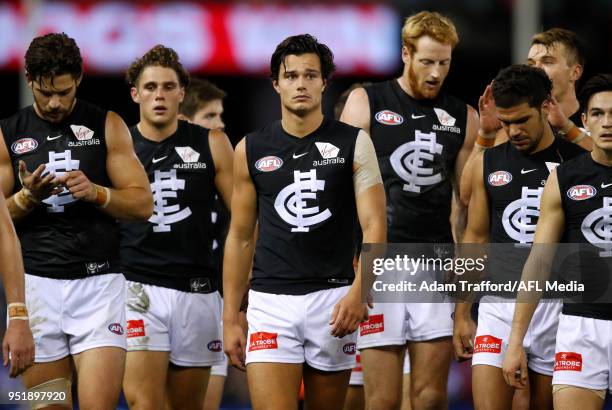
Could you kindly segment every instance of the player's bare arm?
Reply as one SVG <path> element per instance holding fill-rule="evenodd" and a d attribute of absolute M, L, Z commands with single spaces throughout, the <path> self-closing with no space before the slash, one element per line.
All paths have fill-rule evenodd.
<path fill-rule="evenodd" d="M 370 138 L 365 132 L 361 131 L 355 149 L 355 159 L 353 165 L 353 180 L 358 216 L 363 235 L 363 243 L 386 243 L 386 199 L 374 148 Z M 334 308 L 330 322 L 332 335 L 338 337 L 342 337 L 355 331 L 361 322 L 367 319 L 367 307 L 362 298 L 361 257 L 354 279 L 354 281 L 347 295 L 340 300 Z"/>
<path fill-rule="evenodd" d="M 108 154 L 106 163 L 107 171 L 113 187 L 105 187 L 92 183 L 82 171 L 74 171 L 68 172 L 60 177 L 60 181 L 71 193 L 75 198 L 94 203 L 99 206 L 101 210 L 113 217 L 124 221 L 137 220 L 147 220 L 153 213 L 153 202 L 149 184 L 143 167 L 134 152 L 133 146 L 129 131 L 122 119 L 115 112 L 109 112 L 106 119 L 105 131 Z"/>
<path fill-rule="evenodd" d="M 483 178 L 483 152 L 479 152 L 474 158 L 472 177 L 472 184 L 473 188 L 472 197 L 468 211 L 467 227 L 462 242 L 468 244 L 483 244 L 488 242 L 490 234 L 489 209 L 489 205 Z M 475 335 L 476 327 L 474 322 L 471 317 L 471 313 L 472 303 L 468 301 L 463 302 L 457 302 L 455 308 L 453 338 L 453 342 L 456 358 L 460 361 L 466 360 L 471 358 L 473 353 L 473 339 Z"/>
<path fill-rule="evenodd" d="M 467 128 L 464 142 L 458 154 L 455 165 L 454 176 L 454 199 L 457 205 L 456 212 L 456 216 L 454 221 L 452 221 L 454 230 L 456 235 L 457 242 L 461 242 L 465 229 L 467 221 L 467 203 L 464 204 L 461 200 L 461 180 L 470 156 L 479 149 L 475 144 L 476 139 L 479 126 L 479 117 L 477 111 L 472 107 L 468 105 L 466 126 Z"/>
<path fill-rule="evenodd" d="M 57 187 L 60 183 L 59 179 L 52 173 L 48 173 L 43 176 L 45 169 L 45 165 L 41 164 L 32 172 L 28 170 L 24 162 L 20 161 L 18 171 L 24 187 L 13 195 L 14 183 L 14 172 L 1 129 L 0 131 L 0 182 L 3 194 L 6 199 L 6 204 L 10 216 L 13 221 L 17 221 L 26 216 L 39 205 L 41 201 L 52 195 L 57 194 L 62 189 Z"/>
<path fill-rule="evenodd" d="M 25 306 L 24 271 L 21 250 L 17 236 L 7 209 L 4 197 L 0 194 L 0 270 L 7 303 L 9 307 L 8 318 L 8 326 L 2 342 L 3 360 L 3 366 L 8 366 L 10 353 L 10 376 L 15 377 L 22 373 L 34 363 L 34 343 L 29 324 L 28 313 Z"/>
<path fill-rule="evenodd" d="M 521 281 L 545 281 L 550 275 L 550 268 L 554 255 L 554 249 L 552 245 L 558 242 L 561 238 L 565 224 L 565 217 L 562 205 L 557 175 L 556 171 L 552 171 L 548 178 L 542 196 L 539 218 L 531 252 L 523 270 Z M 528 296 L 524 290 L 518 292 L 517 299 L 507 353 L 503 365 L 503 375 L 508 384 L 519 389 L 526 387 L 528 374 L 526 357 L 523 347 L 523 340 L 535 311 L 538 303 L 533 299 L 542 295 L 530 290 Z"/>
<path fill-rule="evenodd" d="M 230 210 L 233 185 L 233 149 L 228 137 L 224 132 L 217 130 L 211 130 L 209 136 L 209 144 L 215 167 L 215 185 L 218 193 L 219 193 L 226 208 Z"/>
<path fill-rule="evenodd" d="M 242 298 L 247 288 L 247 279 L 254 251 L 254 234 L 257 215 L 257 198 L 255 188 L 250 176 L 248 169 L 245 146 L 245 138 L 236 147 L 234 162 L 234 180 L 231 210 L 232 217 L 225 247 L 223 280 L 224 296 L 224 309 L 223 313 L 224 331 L 224 337 L 223 346 L 230 359 L 231 364 L 245 371 L 245 359 L 246 337 L 245 331 L 241 325 L 239 312 Z"/>
<path fill-rule="evenodd" d="M 368 96 L 366 90 L 363 88 L 357 88 L 351 92 L 348 98 L 340 118 L 340 121 L 359 128 L 363 129 L 366 133 L 370 134 L 370 110 Z"/>

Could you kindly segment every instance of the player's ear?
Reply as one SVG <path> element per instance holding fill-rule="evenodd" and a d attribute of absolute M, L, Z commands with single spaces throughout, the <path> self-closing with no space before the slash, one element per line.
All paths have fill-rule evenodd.
<path fill-rule="evenodd" d="M 139 97 L 137 89 L 134 85 L 133 87 L 130 88 L 130 93 L 131 97 L 134 102 L 139 103 Z"/>
<path fill-rule="evenodd" d="M 82 80 L 83 76 L 83 74 L 81 74 L 76 80 L 76 86 L 78 87 L 80 84 Z"/>
<path fill-rule="evenodd" d="M 327 80 L 325 79 L 323 79 L 323 84 L 322 91 L 325 91 L 327 84 Z"/>
<path fill-rule="evenodd" d="M 180 87 L 179 98 L 179 103 L 182 103 L 184 99 L 185 95 L 185 89 L 184 87 Z"/>
<path fill-rule="evenodd" d="M 280 88 L 279 90 L 278 80 L 274 80 L 273 78 L 272 83 L 273 87 L 278 94 L 280 94 Z"/>
<path fill-rule="evenodd" d="M 403 45 L 401 50 L 402 60 L 404 64 L 409 64 L 411 59 L 411 50 L 408 46 L 404 45 Z"/>
<path fill-rule="evenodd" d="M 589 131 L 587 124 L 587 116 L 585 112 L 584 111 L 581 115 L 582 124 L 585 130 Z"/>
<path fill-rule="evenodd" d="M 542 102 L 541 109 L 542 114 L 544 118 L 547 118 L 550 111 L 551 105 L 551 100 L 548 98 Z"/>

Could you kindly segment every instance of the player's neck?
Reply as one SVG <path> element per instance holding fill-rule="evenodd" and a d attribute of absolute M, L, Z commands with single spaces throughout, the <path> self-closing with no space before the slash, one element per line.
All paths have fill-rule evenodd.
<path fill-rule="evenodd" d="M 594 145 L 591 154 L 592 159 L 597 163 L 608 167 L 612 167 L 612 151 L 605 150 L 601 149 Z"/>
<path fill-rule="evenodd" d="M 547 123 L 546 122 L 544 133 L 541 139 L 536 147 L 530 154 L 534 154 L 547 148 L 551 146 L 554 142 L 554 134 L 549 124 Z"/>
<path fill-rule="evenodd" d="M 579 110 L 580 105 L 576 96 L 574 88 L 572 87 L 563 95 L 557 98 L 558 103 L 562 111 L 568 118 L 570 117 Z M 579 126 L 581 124 L 575 124 Z"/>
<path fill-rule="evenodd" d="M 178 119 L 175 118 L 174 120 L 165 125 L 161 126 L 157 126 L 147 121 L 142 119 L 137 125 L 139 132 L 147 139 L 152 140 L 158 142 L 162 141 L 168 138 L 173 135 L 176 131 L 178 127 Z"/>
<path fill-rule="evenodd" d="M 323 121 L 323 115 L 320 109 L 312 111 L 304 116 L 301 116 L 283 109 L 281 123 L 284 131 L 293 136 L 301 138 L 306 136 L 318 129 Z"/>
<path fill-rule="evenodd" d="M 413 98 L 417 98 L 410 85 L 410 82 L 408 78 L 408 69 L 409 68 L 405 67 L 401 77 L 397 78 L 398 83 L 404 92 Z"/>

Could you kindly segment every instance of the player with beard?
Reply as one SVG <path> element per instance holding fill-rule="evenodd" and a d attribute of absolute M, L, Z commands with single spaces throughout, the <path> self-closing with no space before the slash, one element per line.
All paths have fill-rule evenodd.
<path fill-rule="evenodd" d="M 581 245 L 582 255 L 577 257 L 585 290 L 606 288 L 609 281 L 609 259 L 610 240 L 609 233 L 612 229 L 609 217 L 612 198 L 612 74 L 599 74 L 587 81 L 580 92 L 583 110 L 582 123 L 593 139 L 593 151 L 562 164 L 548 178 L 542 198 L 541 211 L 530 256 L 523 270 L 522 281 L 538 281 L 542 287 L 550 275 L 550 267 L 556 252 L 555 244 L 561 241 Z M 607 390 L 612 391 L 611 365 L 611 344 L 612 310 L 609 303 L 565 303 L 559 319 L 552 384 L 554 409 L 559 410 L 581 409 L 596 410 L 602 409 Z M 519 292 L 518 299 L 526 302 L 516 304 L 506 356 L 503 365 L 504 379 L 513 387 L 521 389 L 528 383 L 526 354 L 523 348 L 523 341 L 532 320 L 539 307 L 537 301 L 540 294 Z"/>
<path fill-rule="evenodd" d="M 472 152 L 478 126 L 478 116 L 475 110 L 461 101 L 440 90 L 450 69 L 452 51 L 458 40 L 456 29 L 449 19 L 434 12 L 422 12 L 407 18 L 402 31 L 402 57 L 404 68 L 402 76 L 397 79 L 354 90 L 350 95 L 341 118 L 345 122 L 370 132 L 377 154 L 387 196 L 388 242 L 407 243 L 453 243 L 450 218 L 453 193 L 459 195 L 458 181 L 465 163 Z M 366 401 L 369 409 L 398 409 L 402 400 L 402 364 L 406 347 L 409 352 L 411 368 L 411 400 L 413 408 L 447 408 L 447 381 L 452 353 L 452 303 L 378 303 L 370 311 L 371 321 L 377 321 L 376 332 L 360 331 L 358 344 L 364 369 Z M 460 208 L 455 226 L 459 239 L 465 223 L 465 208 Z"/>
<path fill-rule="evenodd" d="M 178 120 L 178 112 L 189 78 L 175 51 L 159 44 L 131 64 L 126 74 L 126 80 L 131 86 L 131 98 L 139 104 L 140 122 L 130 129 L 136 152 L 148 175 L 155 202 L 153 216 L 146 222 L 121 224 L 121 258 L 128 284 L 127 316 L 128 322 L 128 350 L 124 390 L 131 409 L 147 409 L 157 407 L 166 400 L 170 408 L 202 410 L 211 366 L 223 361 L 221 337 L 221 299 L 217 289 L 217 267 L 212 256 L 213 230 L 211 215 L 216 193 L 229 205 L 231 196 L 233 151 L 227 136 L 219 130 L 209 130 L 188 122 Z"/>
<path fill-rule="evenodd" d="M 547 120 L 551 106 L 552 83 L 543 70 L 523 65 L 515 65 L 502 70 L 494 80 L 492 90 L 497 108 L 497 117 L 510 141 L 486 151 L 475 159 L 473 192 L 470 204 L 468 221 L 464 243 L 500 243 L 531 244 L 537 221 L 542 185 L 554 167 L 584 152 L 582 148 L 555 137 Z M 469 337 L 473 324 L 471 317 L 471 303 L 457 303 L 455 313 L 455 354 L 460 359 L 472 358 L 472 384 L 475 407 L 479 409 L 512 409 L 514 391 L 504 381 L 501 369 L 504 353 L 503 346 L 507 343 L 515 302 L 511 295 L 484 296 L 480 303 L 475 342 Z M 530 353 L 530 374 L 531 405 L 538 408 L 551 408 L 550 379 L 553 367 L 556 332 L 561 305 L 552 301 L 540 306 L 526 343 Z M 523 265 L 526 254 L 492 248 L 489 254 L 489 266 L 492 271 L 491 280 L 501 281 L 501 277 L 518 279 L 515 268 Z M 528 207 L 531 211 L 527 214 L 517 217 L 517 213 Z"/>
<path fill-rule="evenodd" d="M 33 39 L 25 55 L 26 78 L 33 93 L 34 103 L 1 123 L 0 154 L 0 181 L 21 242 L 25 268 L 26 301 L 36 345 L 35 365 L 24 373 L 24 383 L 30 391 L 63 391 L 69 399 L 62 406 L 71 408 L 71 382 L 76 368 L 79 405 L 85 409 L 116 409 L 124 373 L 126 344 L 125 327 L 125 280 L 119 269 L 117 220 L 145 220 L 151 216 L 153 203 L 146 175 L 134 152 L 128 129 L 118 115 L 76 98 L 77 89 L 82 79 L 82 59 L 75 41 L 64 34 L 52 33 Z M 50 403 L 36 402 L 33 406 L 45 407 Z"/>
<path fill-rule="evenodd" d="M 270 60 L 272 83 L 281 100 L 281 119 L 245 137 L 236 148 L 232 217 L 224 258 L 224 346 L 233 365 L 246 369 L 253 408 L 278 410 L 297 409 L 298 390 L 303 376 L 306 408 L 326 410 L 342 408 L 356 349 L 356 329 L 367 316 L 367 306 L 362 300 L 360 270 L 355 271 L 352 262 L 355 251 L 354 240 L 338 241 L 338 238 L 353 238 L 357 216 L 362 229 L 364 243 L 383 243 L 386 235 L 384 192 L 372 142 L 364 131 L 323 116 L 321 104 L 323 92 L 335 67 L 331 50 L 308 34 L 288 37 L 278 45 Z M 254 248 L 253 236 L 256 220 L 260 229 L 256 246 L 248 310 L 248 345 L 239 322 L 240 301 L 245 290 Z"/>
<path fill-rule="evenodd" d="M 209 81 L 192 77 L 186 91 L 185 96 L 179 107 L 179 119 L 186 120 L 208 129 L 224 131 L 225 126 L 222 116 L 224 110 L 223 103 L 226 93 Z M 222 284 L 222 267 L 223 251 L 229 223 L 229 211 L 216 194 L 214 207 L 210 217 L 213 224 L 213 256 L 215 263 L 217 275 L 216 280 L 220 288 Z M 210 375 L 203 410 L 219 410 L 223 394 L 225 382 L 228 374 L 228 363 L 225 354 L 223 363 L 211 366 Z"/>

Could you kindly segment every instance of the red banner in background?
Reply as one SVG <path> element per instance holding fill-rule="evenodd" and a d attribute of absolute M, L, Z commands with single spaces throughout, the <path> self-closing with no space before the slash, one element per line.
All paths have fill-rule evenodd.
<path fill-rule="evenodd" d="M 190 71 L 220 74 L 262 74 L 268 71 L 269 59 L 276 45 L 287 36 L 303 33 L 313 34 L 333 50 L 339 74 L 386 74 L 394 70 L 400 62 L 400 18 L 392 8 L 380 5 L 307 5 L 303 6 L 234 4 L 230 5 L 181 2 L 150 4 L 114 2 L 90 3 L 46 2 L 35 8 L 26 10 L 23 3 L 0 4 L 0 69 L 18 69 L 28 45 L 33 37 L 49 32 L 65 32 L 78 42 L 88 71 L 115 73 L 124 71 L 131 62 L 157 43 L 174 48 L 179 54 L 182 62 Z"/>

